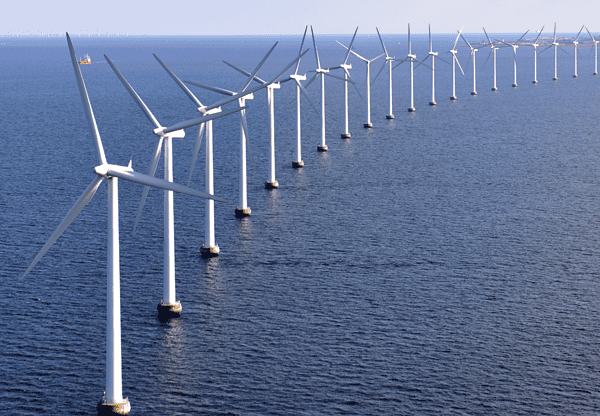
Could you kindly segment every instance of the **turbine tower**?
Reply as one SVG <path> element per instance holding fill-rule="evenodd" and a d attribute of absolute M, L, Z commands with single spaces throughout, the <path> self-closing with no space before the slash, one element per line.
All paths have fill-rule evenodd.
<path fill-rule="evenodd" d="M 358 26 L 357 26 L 349 47 L 347 50 L 345 58 L 342 64 L 337 67 L 331 68 L 331 70 L 340 69 L 344 69 L 344 98 L 345 96 L 344 105 L 344 132 L 340 134 L 342 139 L 346 139 L 351 137 L 349 130 L 348 103 L 348 83 L 352 83 L 357 92 L 361 99 L 363 98 L 354 81 L 350 75 L 349 69 L 352 69 L 352 65 L 347 63 L 353 44 L 355 38 L 358 30 Z"/>
<path fill-rule="evenodd" d="M 574 73 L 573 78 L 577 78 L 578 76 L 578 39 L 585 25 L 582 25 L 582 26 L 575 39 L 573 42 L 574 46 Z"/>
<path fill-rule="evenodd" d="M 437 104 L 435 98 L 435 57 L 437 56 L 443 62 L 450 64 L 450 63 L 446 61 L 439 57 L 437 52 L 433 52 L 432 43 L 431 29 L 429 23 L 429 42 L 430 50 L 427 57 L 421 62 L 424 63 L 427 59 L 431 58 L 432 81 L 432 98 L 429 104 L 433 106 Z"/>
<path fill-rule="evenodd" d="M 498 91 L 497 84 L 497 76 L 496 53 L 499 48 L 492 42 L 484 27 L 483 26 L 483 30 L 488 40 L 489 45 L 490 49 L 490 53 L 484 64 L 484 68 L 487 63 L 489 59 L 491 54 L 493 54 L 493 86 L 491 89 L 493 92 Z"/>
<path fill-rule="evenodd" d="M 157 307 L 160 316 L 173 317 L 179 316 L 182 310 L 181 303 L 176 300 L 175 281 L 175 257 L 173 191 L 164 190 L 164 260 L 163 283 L 163 298 Z M 185 135 L 183 130 L 178 130 L 171 132 L 166 132 L 146 105 L 110 59 L 105 54 L 104 57 L 136 103 L 154 127 L 153 133 L 159 138 L 150 166 L 149 176 L 154 176 L 159 160 L 163 144 L 165 153 L 164 164 L 164 180 L 173 183 L 172 138 L 183 138 Z M 214 119 L 222 117 L 244 109 L 237 108 L 198 118 L 202 124 Z M 142 198 L 134 226 L 133 235 L 137 226 L 144 203 L 150 187 L 145 185 Z"/>
<path fill-rule="evenodd" d="M 594 45 L 595 55 L 595 67 L 593 75 L 598 75 L 598 44 L 600 41 L 596 40 L 592 35 L 586 26 L 586 31 L 587 31 Z"/>
<path fill-rule="evenodd" d="M 123 166 L 108 164 L 105 156 L 101 139 L 92 108 L 71 40 L 67 32 L 66 36 L 79 91 L 89 127 L 93 137 L 100 164 L 93 169 L 97 175 L 72 207 L 20 278 L 23 279 L 32 269 L 72 222 L 91 200 L 104 179 L 108 181 L 108 227 L 107 250 L 107 319 L 106 342 L 106 386 L 103 398 L 98 404 L 98 412 L 108 412 L 116 414 L 129 414 L 131 407 L 128 398 L 123 398 L 122 387 L 121 321 L 120 312 L 120 275 L 118 201 L 118 178 L 135 183 L 169 190 L 204 198 L 222 199 L 196 190 L 136 172 L 131 167 L 131 163 L 127 166 Z M 195 125 L 201 122 L 198 118 L 164 129 L 165 134 Z"/>
<path fill-rule="evenodd" d="M 514 73 L 514 81 L 512 85 L 515 89 L 518 85 L 517 80 L 517 68 L 516 51 L 519 46 L 519 43 L 529 31 L 530 30 L 528 30 L 517 41 L 509 43 L 510 42 L 500 41 L 500 43 L 501 43 L 508 47 L 512 47 L 513 51 Z"/>
<path fill-rule="evenodd" d="M 386 119 L 394 119 L 393 110 L 393 100 L 392 77 L 393 63 L 397 59 L 389 56 L 389 52 L 385 46 L 381 36 L 377 27 L 376 28 L 377 32 L 384 52 L 386 56 L 386 59 L 384 64 L 372 82 L 371 84 L 372 86 L 381 73 L 387 64 L 389 68 L 389 112 L 386 116 Z"/>
<path fill-rule="evenodd" d="M 351 49 L 342 44 L 338 40 L 338 43 L 364 62 L 365 62 L 367 66 L 366 77 L 366 85 L 367 93 L 366 106 L 367 120 L 364 124 L 364 128 L 372 128 L 371 118 L 370 89 L 371 85 L 370 72 L 370 64 L 381 57 L 385 55 L 386 53 L 381 54 L 372 59 L 368 59 L 360 55 Z"/>
<path fill-rule="evenodd" d="M 452 70 L 453 76 L 452 93 L 451 100 L 457 100 L 456 91 L 456 76 L 455 65 L 458 64 L 460 70 L 464 76 L 464 72 L 456 55 L 458 51 L 456 49 L 456 45 L 464 27 L 458 32 L 458 34 L 454 43 L 452 49 L 446 52 L 452 54 Z"/>
<path fill-rule="evenodd" d="M 541 30 L 538 32 L 538 36 L 536 38 L 533 43 L 529 44 L 534 48 L 534 79 L 531 83 L 536 84 L 538 83 L 537 76 L 537 64 L 538 56 L 537 47 L 540 46 L 537 42 L 545 26 L 543 26 Z"/>
<path fill-rule="evenodd" d="M 464 37 L 461 33 L 460 35 L 461 37 L 465 43 L 469 46 L 471 51 L 471 55 L 473 59 L 473 90 L 470 95 L 477 95 L 476 84 L 476 53 L 479 49 L 474 48 Z"/>

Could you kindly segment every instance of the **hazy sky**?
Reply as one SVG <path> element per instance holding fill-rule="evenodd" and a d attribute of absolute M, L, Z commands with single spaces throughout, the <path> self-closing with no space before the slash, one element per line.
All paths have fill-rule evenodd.
<path fill-rule="evenodd" d="M 432 31 L 436 33 L 454 32 L 464 24 L 466 33 L 480 32 L 483 25 L 490 32 L 514 32 L 535 31 L 546 25 L 545 31 L 551 31 L 556 20 L 559 32 L 576 32 L 585 23 L 593 33 L 600 31 L 600 23 L 591 17 L 600 15 L 600 0 L 567 1 L 563 0 L 445 0 L 414 0 L 410 2 L 402 0 L 222 0 L 209 1 L 189 0 L 150 0 L 135 2 L 124 0 L 101 0 L 92 2 L 84 0 L 22 0 L 3 3 L 0 34 L 72 33 L 176 35 L 225 35 L 302 34 L 305 25 L 312 24 L 316 33 L 327 34 L 351 33 L 358 24 L 361 33 L 375 33 L 375 25 L 384 33 L 405 33 L 409 22 L 414 33 L 426 33 L 428 23 L 432 23 Z"/>

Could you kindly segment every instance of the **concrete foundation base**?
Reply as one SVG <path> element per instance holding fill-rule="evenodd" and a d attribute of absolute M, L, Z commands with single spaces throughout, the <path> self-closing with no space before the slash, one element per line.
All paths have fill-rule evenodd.
<path fill-rule="evenodd" d="M 386 119 L 394 119 L 394 115 L 392 114 L 388 114 L 387 116 L 386 114 Z"/>
<path fill-rule="evenodd" d="M 579 76 L 575 74 L 574 73 L 573 78 L 577 78 Z"/>
<path fill-rule="evenodd" d="M 594 72 L 593 75 L 596 75 L 594 76 L 598 75 L 598 72 Z"/>
<path fill-rule="evenodd" d="M 167 318 L 174 318 L 179 317 L 182 310 L 181 304 L 178 300 L 175 304 L 166 304 L 161 301 L 157 306 L 159 316 Z"/>
<path fill-rule="evenodd" d="M 429 104 L 430 106 L 434 106 L 438 104 L 434 101 L 430 101 Z"/>
<path fill-rule="evenodd" d="M 216 257 L 218 256 L 220 251 L 218 245 L 216 245 L 213 247 L 208 247 L 204 245 L 202 245 L 200 250 L 202 258 L 207 258 Z"/>
<path fill-rule="evenodd" d="M 128 398 L 125 398 L 122 403 L 113 404 L 107 403 L 104 396 L 101 401 L 98 403 L 97 408 L 98 414 L 99 416 L 108 415 L 125 415 L 130 413 L 131 407 Z"/>
<path fill-rule="evenodd" d="M 351 137 L 351 134 L 349 133 L 341 133 L 341 137 L 342 139 L 346 139 Z"/>
<path fill-rule="evenodd" d="M 372 123 L 364 123 L 364 128 L 372 128 L 373 124 L 372 126 Z"/>
<path fill-rule="evenodd" d="M 250 207 L 243 209 L 236 207 L 235 212 L 235 217 L 237 218 L 241 218 L 246 217 L 251 215 L 251 211 Z"/>
<path fill-rule="evenodd" d="M 477 94 L 477 92 L 476 91 L 472 91 L 471 94 L 471 95 L 476 96 Z"/>
<path fill-rule="evenodd" d="M 279 184 L 276 180 L 272 182 L 268 181 L 265 182 L 265 188 L 268 189 L 274 189 L 279 187 Z"/>
<path fill-rule="evenodd" d="M 304 163 L 301 159 L 300 161 L 293 161 L 292 163 L 292 167 L 295 168 L 299 168 L 304 167 Z"/>
<path fill-rule="evenodd" d="M 537 80 L 533 80 L 532 82 L 533 84 L 537 84 L 539 82 Z"/>
<path fill-rule="evenodd" d="M 323 152 L 328 151 L 328 149 L 327 145 L 318 145 L 317 148 L 318 151 Z"/>
<path fill-rule="evenodd" d="M 491 90 L 494 91 L 498 91 L 498 88 L 496 87 L 492 87 Z"/>
<path fill-rule="evenodd" d="M 408 112 L 415 112 L 416 110 L 416 108 L 414 107 L 410 107 L 409 109 L 408 107 Z"/>
<path fill-rule="evenodd" d="M 516 87 L 514 88 L 518 87 L 518 84 L 517 83 L 513 83 L 512 86 L 512 87 Z"/>
<path fill-rule="evenodd" d="M 457 100 L 457 97 L 455 96 L 451 96 L 450 99 L 453 100 Z"/>
<path fill-rule="evenodd" d="M 555 81 L 559 79 L 557 77 L 553 77 L 554 82 Z"/>

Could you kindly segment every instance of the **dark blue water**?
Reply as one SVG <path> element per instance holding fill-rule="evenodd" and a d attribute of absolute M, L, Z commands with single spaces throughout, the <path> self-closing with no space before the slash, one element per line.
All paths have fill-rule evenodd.
<path fill-rule="evenodd" d="M 343 140 L 342 84 L 327 78 L 327 154 L 315 151 L 320 139 L 319 118 L 303 101 L 303 169 L 292 169 L 295 138 L 294 88 L 288 83 L 276 92 L 276 151 L 278 190 L 266 191 L 263 185 L 268 173 L 268 140 L 265 91 L 257 94 L 248 113 L 252 160 L 249 166 L 250 219 L 235 219 L 239 129 L 237 118 L 215 121 L 215 190 L 232 203 L 216 203 L 216 237 L 222 256 L 204 261 L 198 252 L 204 237 L 204 202 L 175 195 L 177 295 L 183 306 L 182 318 L 163 324 L 156 318 L 156 305 L 162 297 L 162 192 L 151 190 L 137 237 L 130 236 L 142 187 L 121 181 L 120 192 L 123 391 L 132 403 L 132 414 L 332 414 L 535 414 L 548 415 L 599 413 L 600 352 L 599 285 L 600 254 L 598 105 L 600 94 L 587 49 L 580 53 L 579 79 L 573 79 L 572 48 L 559 56 L 559 82 L 551 82 L 554 71 L 551 50 L 540 56 L 538 85 L 533 85 L 533 51 L 518 49 L 519 88 L 512 88 L 512 49 L 498 52 L 498 92 L 492 93 L 492 62 L 483 68 L 487 51 L 478 52 L 478 96 L 472 97 L 472 68 L 457 80 L 458 101 L 451 102 L 451 67 L 437 62 L 437 107 L 430 107 L 430 71 L 421 66 L 415 74 L 416 113 L 409 113 L 409 67 L 403 64 L 394 73 L 394 120 L 387 121 L 387 78 L 383 74 L 372 89 L 373 130 L 364 130 L 365 106 L 350 88 L 350 140 Z M 0 413 L 24 415 L 51 414 L 93 414 L 105 386 L 106 234 L 106 186 L 101 186 L 97 195 L 23 282 L 17 279 L 93 177 L 97 158 L 84 116 L 64 39 L 4 39 L 0 48 L 0 124 L 3 135 L 0 157 L 0 276 L 1 344 Z M 154 51 L 182 78 L 237 90 L 245 80 L 220 62 L 222 58 L 251 70 L 276 39 L 257 38 L 72 38 L 78 55 L 89 54 L 95 63 L 82 68 L 109 163 L 125 164 L 133 154 L 133 168 L 146 173 L 156 141 L 150 125 L 101 56 L 109 55 L 164 126 L 198 115 L 194 107 L 151 56 Z M 283 38 L 261 75 L 268 79 L 296 55 L 300 38 Z M 195 130 L 174 144 L 175 182 L 186 183 Z M 339 65 L 345 52 L 329 37 L 317 39 L 323 66 Z M 369 58 L 380 53 L 376 36 L 358 36 L 355 49 Z M 204 159 L 199 158 L 191 186 L 203 189 Z M 426 37 L 413 37 L 413 49 L 421 59 L 428 49 Z M 451 49 L 454 36 L 437 36 L 433 47 L 440 51 Z M 355 80 L 364 80 L 365 65 L 351 58 Z M 405 37 L 387 37 L 388 46 L 403 41 L 397 57 L 407 55 Z M 206 105 L 221 97 L 193 89 Z M 315 68 L 312 52 L 301 63 L 301 72 Z M 320 90 L 315 82 L 308 90 L 318 106 Z M 466 65 L 467 50 L 460 48 L 461 62 Z"/>

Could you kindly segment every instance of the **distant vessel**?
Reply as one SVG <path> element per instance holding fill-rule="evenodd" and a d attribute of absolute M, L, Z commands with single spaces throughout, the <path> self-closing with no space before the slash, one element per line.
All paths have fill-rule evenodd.
<path fill-rule="evenodd" d="M 79 64 L 91 64 L 92 62 L 90 56 L 86 54 L 83 59 L 82 58 L 79 62 Z"/>

